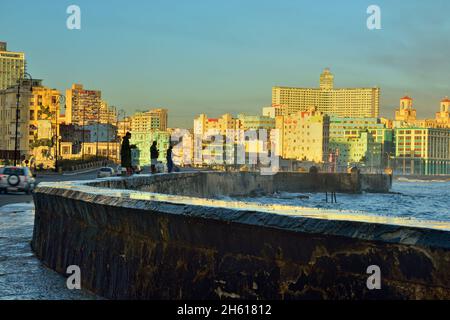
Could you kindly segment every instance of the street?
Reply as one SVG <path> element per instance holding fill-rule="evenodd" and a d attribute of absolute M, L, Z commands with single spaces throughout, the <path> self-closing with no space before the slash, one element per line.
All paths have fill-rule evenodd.
<path fill-rule="evenodd" d="M 32 196 L 21 193 L 13 194 L 0 194 L 0 300 L 19 300 L 62 299 L 66 300 L 81 299 L 98 299 L 98 297 L 79 290 L 69 290 L 66 286 L 66 278 L 43 266 L 31 250 L 30 243 L 33 231 L 34 219 L 34 208 Z M 37 174 L 37 183 L 41 182 L 96 179 L 97 170 L 72 175 L 54 174 Z"/>
<path fill-rule="evenodd" d="M 59 181 L 80 180 L 84 180 L 95 179 L 97 174 L 97 168 L 96 170 L 83 173 L 79 173 L 75 174 L 71 173 L 65 174 L 55 174 L 51 173 L 41 174 L 38 173 L 36 179 L 37 183 L 42 182 L 55 182 Z M 31 195 L 27 195 L 24 193 L 11 193 L 7 194 L 0 194 L 0 208 L 5 205 L 17 203 L 31 203 L 33 200 Z"/>

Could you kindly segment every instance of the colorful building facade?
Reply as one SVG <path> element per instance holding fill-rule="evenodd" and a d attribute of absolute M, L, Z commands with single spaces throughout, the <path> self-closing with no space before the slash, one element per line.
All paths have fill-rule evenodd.
<path fill-rule="evenodd" d="M 344 117 L 378 117 L 379 113 L 380 93 L 380 89 L 375 87 L 373 88 L 334 88 L 334 78 L 329 69 L 325 69 L 320 78 L 320 84 L 319 88 L 301 88 L 276 86 L 272 88 L 272 106 L 278 106 L 283 110 L 282 115 L 289 115 L 301 111 L 306 111 L 315 106 L 317 110 L 329 115 L 334 115 Z"/>
<path fill-rule="evenodd" d="M 317 163 L 325 162 L 328 150 L 330 123 L 330 117 L 314 108 L 304 112 L 300 112 L 287 116 L 278 116 L 276 119 L 276 127 L 279 131 L 280 135 L 279 146 L 282 154 L 282 158 L 316 162 Z"/>
<path fill-rule="evenodd" d="M 394 165 L 395 171 L 399 174 L 439 175 L 440 174 L 450 174 L 450 130 L 441 128 L 429 128 L 412 127 L 408 128 L 395 128 L 395 154 Z"/>

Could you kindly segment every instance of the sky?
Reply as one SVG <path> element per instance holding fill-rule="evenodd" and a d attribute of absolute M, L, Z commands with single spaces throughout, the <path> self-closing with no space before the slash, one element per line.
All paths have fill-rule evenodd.
<path fill-rule="evenodd" d="M 271 105 L 271 89 L 273 85 L 306 87 L 318 87 L 320 72 L 328 66 L 335 76 L 335 87 L 368 87 L 379 86 L 381 90 L 381 115 L 392 117 L 401 97 L 407 94 L 414 98 L 419 118 L 434 117 L 442 98 L 450 95 L 450 1 L 446 0 L 369 0 L 322 1 L 290 0 L 86 0 L 24 0 L 18 5 L 16 1 L 0 0 L 0 41 L 7 41 L 9 51 L 22 51 L 26 53 L 28 72 L 35 78 L 44 79 L 44 85 L 65 91 L 73 83 L 83 83 L 87 89 L 100 89 L 106 102 L 129 112 L 160 107 L 169 108 L 169 127 L 192 127 L 193 117 L 202 112 L 213 118 L 226 112 L 237 113 L 260 114 L 262 107 Z M 74 4 L 81 8 L 81 30 L 70 30 L 66 27 L 67 7 Z M 381 10 L 381 30 L 369 30 L 366 25 L 368 5 L 378 5 Z"/>

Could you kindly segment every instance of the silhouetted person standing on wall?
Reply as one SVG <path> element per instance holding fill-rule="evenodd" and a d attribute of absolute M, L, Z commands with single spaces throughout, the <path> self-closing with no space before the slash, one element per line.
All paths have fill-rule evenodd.
<path fill-rule="evenodd" d="M 123 141 L 121 147 L 121 167 L 126 168 L 127 175 L 131 175 L 132 171 L 132 160 L 131 149 L 136 148 L 135 144 L 131 146 L 129 141 L 131 137 L 131 133 L 127 132 L 125 136 L 123 137 Z"/>
<path fill-rule="evenodd" d="M 159 156 L 159 152 L 157 148 L 157 142 L 155 141 L 154 140 L 150 149 L 151 163 L 151 174 L 156 173 L 156 170 L 157 160 Z"/>
<path fill-rule="evenodd" d="M 171 144 L 167 150 L 166 155 L 167 165 L 168 173 L 171 173 L 173 170 L 174 162 L 173 164 L 172 154 L 172 150 L 173 148 Z"/>

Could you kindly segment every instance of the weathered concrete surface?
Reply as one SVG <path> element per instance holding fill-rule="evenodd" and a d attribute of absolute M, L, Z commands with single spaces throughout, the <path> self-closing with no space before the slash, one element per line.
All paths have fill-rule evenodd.
<path fill-rule="evenodd" d="M 233 298 L 256 299 L 437 299 L 450 298 L 450 231 L 350 221 L 316 219 L 259 211 L 212 207 L 194 199 L 189 204 L 154 195 L 149 195 L 147 201 L 145 193 L 129 190 L 103 189 L 107 186 L 119 188 L 141 185 L 136 179 L 156 179 L 147 177 L 135 177 L 124 179 L 118 178 L 88 183 L 89 186 L 78 184 L 42 185 L 35 192 L 36 216 L 33 243 L 34 250 L 46 265 L 62 274 L 68 265 L 80 265 L 82 272 L 82 285 L 103 297 L 117 299 L 220 299 Z M 382 290 L 368 291 L 366 268 L 372 264 L 381 267 Z M 159 175 L 157 179 L 178 179 L 180 175 Z"/>
<path fill-rule="evenodd" d="M 328 173 L 307 173 L 281 172 L 275 175 L 263 175 L 259 173 L 239 172 L 188 172 L 179 174 L 134 177 L 134 179 L 126 179 L 98 182 L 93 182 L 95 186 L 138 190 L 152 192 L 209 198 L 217 196 L 246 196 L 263 193 L 270 194 L 281 191 L 292 192 L 319 192 L 332 191 L 346 193 L 359 193 L 363 191 L 378 192 L 388 192 L 392 185 L 391 177 L 387 175 L 369 175 L 338 173 L 334 174 Z"/>

